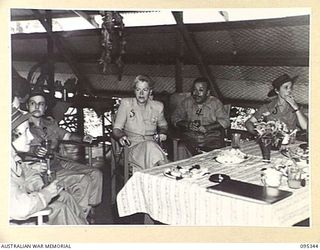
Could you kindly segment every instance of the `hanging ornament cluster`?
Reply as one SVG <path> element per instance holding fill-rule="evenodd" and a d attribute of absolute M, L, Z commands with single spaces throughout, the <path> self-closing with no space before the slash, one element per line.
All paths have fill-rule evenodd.
<path fill-rule="evenodd" d="M 101 32 L 102 38 L 101 40 L 102 52 L 101 56 L 99 60 L 99 64 L 101 64 L 103 73 L 106 73 L 108 68 L 114 63 L 117 66 L 119 81 L 121 80 L 124 66 L 123 60 L 123 56 L 125 53 L 125 48 L 126 42 L 124 38 L 124 31 L 123 33 L 124 27 L 123 18 L 118 12 L 114 11 L 99 11 L 102 16 L 103 24 L 102 22 Z"/>

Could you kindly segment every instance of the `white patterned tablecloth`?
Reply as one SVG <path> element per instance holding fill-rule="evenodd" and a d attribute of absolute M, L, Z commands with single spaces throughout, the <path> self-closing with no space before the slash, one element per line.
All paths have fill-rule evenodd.
<path fill-rule="evenodd" d="M 260 172 L 261 168 L 271 166 L 275 159 L 284 158 L 279 152 L 272 151 L 271 158 L 271 164 L 266 164 L 261 161 L 260 150 L 255 142 L 245 142 L 241 150 L 250 155 L 250 159 L 238 165 L 226 166 L 215 161 L 213 158 L 219 151 L 213 151 L 196 156 L 191 158 L 135 173 L 117 195 L 117 200 L 118 212 L 121 217 L 131 215 L 137 213 L 147 213 L 153 219 L 169 225 L 225 226 L 259 226 L 282 227 L 291 226 L 296 223 L 310 217 L 310 208 L 309 185 L 298 189 L 289 189 L 284 178 L 280 189 L 293 191 L 293 195 L 273 204 L 263 204 L 214 193 L 207 192 L 206 187 L 210 186 L 215 184 L 208 180 L 208 176 L 199 180 L 189 180 L 185 179 L 179 180 L 171 179 L 163 175 L 164 169 L 177 165 L 184 166 L 191 166 L 195 164 L 209 168 L 209 170 L 212 174 L 217 173 L 227 174 L 233 179 L 261 185 L 260 176 Z"/>

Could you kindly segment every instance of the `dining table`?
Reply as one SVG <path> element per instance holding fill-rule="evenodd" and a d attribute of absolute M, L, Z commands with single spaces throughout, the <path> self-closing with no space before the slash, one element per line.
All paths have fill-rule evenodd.
<path fill-rule="evenodd" d="M 256 202 L 251 199 L 245 199 L 240 196 L 217 192 L 209 192 L 208 187 L 220 184 L 209 180 L 210 176 L 214 174 L 228 175 L 231 179 L 263 186 L 261 179 L 261 169 L 272 168 L 280 161 L 286 161 L 289 157 L 278 150 L 271 152 L 270 162 L 262 161 L 261 151 L 256 141 L 241 141 L 239 150 L 248 156 L 243 162 L 236 164 L 223 164 L 216 161 L 217 155 L 230 147 L 210 151 L 182 160 L 136 172 L 130 178 L 117 195 L 117 203 L 118 213 L 120 217 L 128 216 L 137 213 L 144 213 L 149 215 L 152 219 L 168 225 L 185 226 L 248 226 L 271 227 L 289 227 L 310 217 L 311 206 L 309 174 L 306 178 L 305 184 L 299 188 L 293 189 L 288 187 L 287 179 L 284 175 L 278 189 L 292 192 L 292 195 L 273 203 Z M 168 169 L 178 167 L 189 167 L 198 165 L 206 169 L 208 173 L 201 178 L 170 178 L 165 174 Z M 297 141 L 288 147 L 297 148 L 301 142 Z"/>

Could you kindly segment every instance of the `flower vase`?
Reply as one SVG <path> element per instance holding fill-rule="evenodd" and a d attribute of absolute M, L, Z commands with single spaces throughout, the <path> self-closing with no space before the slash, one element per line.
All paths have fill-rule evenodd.
<path fill-rule="evenodd" d="M 277 135 L 274 135 L 272 139 L 271 150 L 275 151 L 279 151 L 281 147 L 283 139 L 284 138 L 283 135 L 279 134 L 275 134 Z"/>
<path fill-rule="evenodd" d="M 259 138 L 258 142 L 262 153 L 262 157 L 264 162 L 270 162 L 271 151 L 272 141 L 272 135 L 266 134 L 268 135 L 263 135 L 263 136 Z"/>

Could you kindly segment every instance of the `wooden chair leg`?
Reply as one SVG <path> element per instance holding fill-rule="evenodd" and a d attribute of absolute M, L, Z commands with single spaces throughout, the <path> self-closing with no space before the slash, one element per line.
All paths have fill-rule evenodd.
<path fill-rule="evenodd" d="M 111 169 L 110 173 L 111 177 L 111 204 L 114 204 L 116 199 L 116 172 L 115 174 L 116 162 L 115 155 L 112 155 L 111 164 Z"/>
<path fill-rule="evenodd" d="M 43 223 L 43 217 L 44 216 L 40 215 L 38 216 L 37 217 L 37 225 L 42 225 Z"/>
<path fill-rule="evenodd" d="M 129 150 L 127 146 L 124 147 L 124 153 L 123 151 L 124 155 L 124 182 L 125 184 L 128 180 L 130 176 L 129 175 L 129 165 L 128 154 Z"/>
<path fill-rule="evenodd" d="M 178 154 L 178 141 L 179 140 L 175 139 L 173 141 L 173 160 L 176 161 L 179 159 Z"/>

